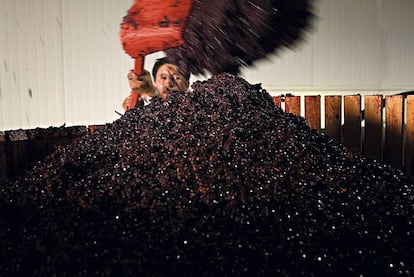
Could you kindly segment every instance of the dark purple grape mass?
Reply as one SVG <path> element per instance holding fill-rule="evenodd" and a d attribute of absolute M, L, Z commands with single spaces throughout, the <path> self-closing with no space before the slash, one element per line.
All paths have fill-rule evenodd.
<path fill-rule="evenodd" d="M 309 276 L 340 275 L 414 275 L 414 202 L 412 181 L 400 171 L 350 151 L 321 133 L 310 128 L 303 118 L 284 112 L 274 104 L 271 95 L 259 85 L 252 85 L 241 78 L 226 74 L 217 74 L 208 80 L 195 82 L 191 92 L 173 94 L 165 100 L 157 99 L 145 107 L 132 110 L 94 134 L 87 134 L 74 144 L 59 148 L 18 179 L 0 187 L 0 275 L 85 276 L 153 276 L 170 275 L 215 276 L 305 275 Z"/>
<path fill-rule="evenodd" d="M 185 68 L 194 75 L 209 73 L 216 74 L 224 72 L 238 74 L 241 68 L 254 65 L 259 60 L 264 59 L 270 54 L 278 55 L 283 48 L 294 48 L 305 41 L 308 34 L 314 30 L 314 25 L 317 18 L 315 12 L 317 0 L 208 0 L 192 0 L 191 11 L 186 20 L 182 34 L 185 43 L 177 47 L 173 47 L 165 50 L 168 60 L 182 68 Z"/>

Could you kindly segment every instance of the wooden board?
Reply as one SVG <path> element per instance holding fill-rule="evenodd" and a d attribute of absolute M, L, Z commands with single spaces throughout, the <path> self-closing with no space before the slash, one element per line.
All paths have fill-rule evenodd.
<path fill-rule="evenodd" d="M 361 151 L 361 95 L 348 95 L 344 97 L 344 123 L 343 130 L 342 135 L 343 133 L 343 142 L 344 146 L 350 150 L 357 151 Z"/>
<path fill-rule="evenodd" d="M 299 116 L 301 115 L 300 100 L 300 96 L 286 96 L 285 99 L 285 111 Z"/>
<path fill-rule="evenodd" d="M 23 172 L 24 170 L 28 168 L 29 162 L 28 158 L 29 152 L 27 145 L 27 141 L 28 139 L 26 131 L 22 130 L 15 130 L 6 132 L 6 137 L 8 137 L 8 141 L 6 153 L 7 157 L 8 170 L 8 174 L 9 178 L 13 176 L 17 176 Z"/>
<path fill-rule="evenodd" d="M 305 117 L 310 127 L 319 131 L 321 128 L 321 120 L 320 97 L 319 95 L 317 96 L 305 96 Z"/>
<path fill-rule="evenodd" d="M 271 98 L 273 98 L 275 105 L 279 107 L 280 109 L 281 107 L 281 96 L 274 96 Z"/>
<path fill-rule="evenodd" d="M 8 165 L 7 164 L 6 145 L 6 141 L 5 134 L 4 132 L 0 132 L 0 184 L 4 184 L 7 178 Z"/>
<path fill-rule="evenodd" d="M 414 174 L 414 95 L 411 95 L 406 97 L 406 126 L 405 147 L 405 169 L 407 174 L 413 176 Z"/>
<path fill-rule="evenodd" d="M 383 130 L 382 96 L 378 95 L 373 95 L 369 96 L 364 96 L 364 109 L 365 125 L 364 132 L 365 130 L 363 145 L 363 153 L 367 156 L 378 160 L 382 160 L 382 146 L 383 140 L 382 136 Z"/>
<path fill-rule="evenodd" d="M 386 131 L 385 132 L 384 155 L 384 161 L 392 166 L 396 168 L 401 168 L 402 164 L 402 151 L 403 141 L 402 137 L 403 127 L 403 95 L 394 95 L 392 96 L 386 96 L 385 99 Z"/>
<path fill-rule="evenodd" d="M 341 96 L 325 96 L 325 134 L 340 143 L 341 143 L 341 118 L 342 120 L 341 113 Z"/>

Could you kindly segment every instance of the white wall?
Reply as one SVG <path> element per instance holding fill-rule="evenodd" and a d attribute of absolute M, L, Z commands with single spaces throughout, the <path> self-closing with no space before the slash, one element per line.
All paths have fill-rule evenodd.
<path fill-rule="evenodd" d="M 316 30 L 308 36 L 308 41 L 298 49 L 292 50 L 287 50 L 281 55 L 274 57 L 269 61 L 260 63 L 257 68 L 245 70 L 245 75 L 251 82 L 260 82 L 269 90 L 286 90 L 342 91 L 353 90 L 363 91 L 394 90 L 412 90 L 414 86 L 414 15 L 414 0 L 323 0 L 319 1 L 317 13 L 319 17 L 316 26 Z"/>
<path fill-rule="evenodd" d="M 0 130 L 27 129 L 39 127 L 99 124 L 110 122 L 120 117 L 114 111 L 122 112 L 121 102 L 129 93 L 126 75 L 129 69 L 133 67 L 133 60 L 123 52 L 118 35 L 119 25 L 128 8 L 132 5 L 133 0 L 0 0 Z M 271 93 L 291 92 L 296 94 L 307 93 L 391 93 L 414 89 L 414 15 L 414 0 L 316 0 L 318 18 L 314 32 L 310 33 L 305 42 L 295 49 L 288 49 L 242 71 L 242 76 L 252 83 L 260 83 Z M 151 69 L 153 61 L 163 53 L 156 53 L 146 58 L 146 68 Z M 205 77 L 193 76 L 192 81 Z"/>

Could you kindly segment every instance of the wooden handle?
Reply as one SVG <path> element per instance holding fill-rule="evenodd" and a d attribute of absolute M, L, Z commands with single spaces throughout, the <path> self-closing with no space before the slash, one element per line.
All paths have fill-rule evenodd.
<path fill-rule="evenodd" d="M 136 58 L 135 57 L 134 72 L 137 76 L 138 76 L 142 75 L 144 71 L 144 56 L 140 56 Z M 137 103 L 140 96 L 140 95 L 138 92 L 131 90 L 131 95 L 129 109 L 130 109 L 134 108 Z"/>

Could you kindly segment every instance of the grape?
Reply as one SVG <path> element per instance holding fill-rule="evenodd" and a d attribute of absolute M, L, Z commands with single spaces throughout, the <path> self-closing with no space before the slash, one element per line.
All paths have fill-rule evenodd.
<path fill-rule="evenodd" d="M 86 134 L 75 143 L 60 147 L 16 180 L 0 187 L 0 275 L 143 275 L 324 275 L 338 273 L 346 275 L 412 275 L 414 271 L 413 214 L 413 183 L 401 171 L 348 150 L 330 138 L 310 128 L 305 119 L 283 111 L 275 105 L 269 93 L 258 84 L 251 84 L 242 78 L 227 74 L 218 74 L 205 81 L 195 81 L 190 92 L 177 92 L 166 99 L 155 99 L 147 106 L 130 110 L 120 118 L 92 134 Z"/>

